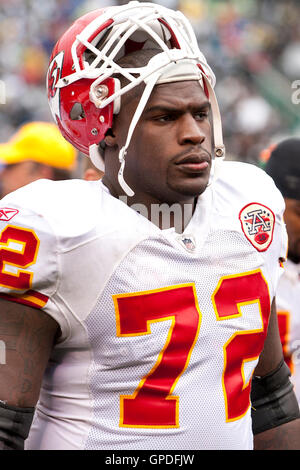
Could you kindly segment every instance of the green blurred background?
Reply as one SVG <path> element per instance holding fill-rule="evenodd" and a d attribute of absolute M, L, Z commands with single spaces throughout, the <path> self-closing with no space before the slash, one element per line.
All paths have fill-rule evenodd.
<path fill-rule="evenodd" d="M 155 2 L 171 8 L 182 10 L 191 21 L 195 29 L 201 49 L 206 56 L 217 77 L 216 90 L 223 118 L 224 134 L 228 157 L 257 164 L 263 149 L 287 136 L 295 135 L 300 136 L 300 105 L 291 100 L 298 80 L 300 90 L 300 2 L 294 0 L 164 0 Z M 0 141 L 5 141 L 24 122 L 35 120 L 52 121 L 47 102 L 45 88 L 45 77 L 50 53 L 57 39 L 73 20 L 87 11 L 109 5 L 120 5 L 127 2 L 112 0 L 46 0 L 0 0 L 0 79 L 5 85 L 6 97 L 5 104 L 0 104 Z"/>

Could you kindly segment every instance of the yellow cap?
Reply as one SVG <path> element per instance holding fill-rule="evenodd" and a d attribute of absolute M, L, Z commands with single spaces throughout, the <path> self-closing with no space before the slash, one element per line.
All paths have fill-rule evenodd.
<path fill-rule="evenodd" d="M 73 146 L 66 141 L 55 124 L 44 122 L 32 122 L 24 125 L 17 131 L 7 143 L 0 144 L 0 163 L 7 165 L 17 163 L 28 160 L 33 161 L 54 167 L 63 169 L 72 170 L 75 165 L 77 152 Z"/>

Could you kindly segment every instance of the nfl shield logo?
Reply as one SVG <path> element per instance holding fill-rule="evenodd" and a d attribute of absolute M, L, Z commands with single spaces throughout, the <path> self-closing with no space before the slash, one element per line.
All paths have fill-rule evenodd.
<path fill-rule="evenodd" d="M 260 252 L 266 251 L 272 242 L 274 229 L 275 217 L 273 212 L 267 207 L 259 203 L 250 203 L 241 210 L 239 216 L 243 232 L 250 243 Z"/>
<path fill-rule="evenodd" d="M 180 243 L 184 246 L 185 249 L 191 252 L 192 252 L 195 250 L 196 246 L 195 241 L 193 237 L 189 235 L 180 237 L 179 238 Z"/>

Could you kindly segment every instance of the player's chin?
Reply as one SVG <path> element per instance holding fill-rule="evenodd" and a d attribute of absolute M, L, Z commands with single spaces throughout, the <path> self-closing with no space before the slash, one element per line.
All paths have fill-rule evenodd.
<path fill-rule="evenodd" d="M 207 187 L 209 180 L 209 174 L 210 173 L 206 172 L 202 174 L 182 175 L 178 178 L 170 179 L 169 182 L 169 186 L 178 193 L 179 193 L 187 197 L 196 197 L 203 193 Z"/>

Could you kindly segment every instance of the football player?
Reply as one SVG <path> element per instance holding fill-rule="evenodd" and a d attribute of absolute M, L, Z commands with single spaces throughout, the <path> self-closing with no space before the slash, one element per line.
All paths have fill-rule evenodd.
<path fill-rule="evenodd" d="M 284 197 L 285 205 L 284 219 L 286 223 L 287 232 L 289 237 L 288 254 L 283 275 L 280 279 L 277 294 L 277 309 L 279 326 L 285 359 L 291 370 L 297 398 L 300 404 L 300 364 L 299 357 L 300 343 L 299 339 L 300 323 L 300 138 L 287 138 L 274 147 L 271 152 L 266 164 L 266 171 L 273 179 L 276 185 Z"/>
<path fill-rule="evenodd" d="M 48 94 L 51 110 L 63 135 L 105 172 L 101 181 L 36 182 L 6 197 L 2 202 L 1 235 L 1 339 L 4 351 L 0 385 L 0 424 L 2 447 L 22 448 L 26 437 L 26 449 L 224 449 L 299 448 L 299 409 L 289 377 L 290 372 L 283 360 L 274 300 L 286 250 L 287 237 L 282 217 L 285 202 L 270 177 L 256 167 L 237 162 L 223 162 L 224 154 L 220 115 L 214 91 L 215 77 L 199 48 L 191 26 L 182 14 L 158 5 L 133 1 L 126 5 L 93 11 L 77 20 L 57 43 L 50 60 L 48 75 Z"/>

